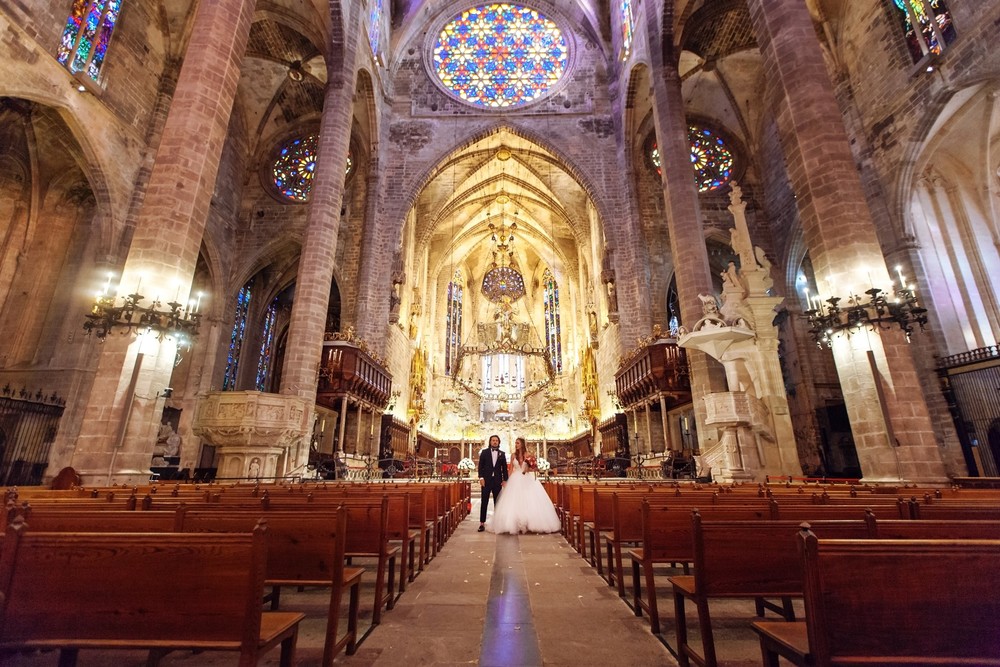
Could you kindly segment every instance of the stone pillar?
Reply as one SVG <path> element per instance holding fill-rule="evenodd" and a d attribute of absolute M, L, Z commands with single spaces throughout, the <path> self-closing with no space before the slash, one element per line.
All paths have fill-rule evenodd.
<path fill-rule="evenodd" d="M 315 176 L 311 194 L 306 230 L 300 257 L 286 347 L 280 393 L 299 396 L 307 400 L 310 422 L 315 402 L 319 364 L 321 359 L 329 297 L 335 263 L 345 180 L 345 166 L 348 156 L 353 115 L 354 69 L 352 39 L 345 49 L 346 56 L 343 62 L 330 63 L 339 70 L 329 72 L 322 117 Z M 290 470 L 307 464 L 308 447 L 299 447 L 298 460 L 291 462 Z"/>
<path fill-rule="evenodd" d="M 661 18 L 657 14 L 657 3 L 646 3 L 653 69 L 662 74 L 652 76 L 652 112 L 660 156 L 664 198 L 667 214 L 667 227 L 681 313 L 682 322 L 690 327 L 704 315 L 698 295 L 714 293 L 696 184 L 692 172 L 689 141 L 677 56 L 668 45 L 664 48 L 660 40 L 673 38 L 655 31 L 653 27 L 661 25 Z M 704 401 L 707 394 L 725 389 L 724 377 L 717 363 L 701 351 L 689 349 L 688 358 L 693 403 L 700 449 L 706 450 L 718 442 L 717 430 L 707 425 Z"/>
<path fill-rule="evenodd" d="M 982 302 L 969 305 L 967 312 L 976 314 L 977 325 L 975 329 L 978 348 L 992 343 L 990 333 L 1000 330 L 1000 303 L 996 301 L 995 275 L 990 275 L 997 269 L 984 263 L 984 258 L 976 240 L 976 231 L 969 215 L 969 204 L 956 184 L 952 182 L 944 182 L 943 187 L 955 230 L 956 239 L 955 244 L 963 256 L 961 262 L 967 265 L 970 270 L 972 286 L 969 291 L 978 295 Z M 950 219 L 946 216 L 942 221 Z"/>
<path fill-rule="evenodd" d="M 347 396 L 341 398 L 341 405 L 340 412 L 338 416 L 338 430 L 337 447 L 335 452 L 338 459 L 343 459 L 345 452 L 344 442 L 348 404 Z"/>
<path fill-rule="evenodd" d="M 651 406 L 648 400 L 644 405 L 645 419 L 646 435 L 648 450 L 650 454 L 655 453 L 655 447 L 652 441 L 651 414 L 650 416 Z"/>
<path fill-rule="evenodd" d="M 803 232 L 822 298 L 862 294 L 873 285 L 885 288 L 891 284 L 826 67 L 808 10 L 802 0 L 748 0 L 752 22 L 762 54 L 766 85 L 776 102 L 776 115 L 782 146 L 797 199 Z M 906 479 L 915 482 L 943 482 L 945 475 L 924 395 L 909 347 L 899 330 L 834 336 L 833 352 L 864 477 L 870 481 Z"/>
<path fill-rule="evenodd" d="M 661 395 L 659 399 L 661 419 L 661 423 L 664 445 L 663 453 L 668 453 L 674 451 L 674 444 L 672 440 L 669 425 L 669 418 L 665 398 Z"/>
<path fill-rule="evenodd" d="M 199 3 L 192 25 L 192 32 L 132 240 L 118 287 L 118 294 L 138 292 L 146 297 L 145 305 L 152 300 L 187 302 L 208 215 L 254 9 L 254 0 L 219 0 Z M 88 484 L 143 479 L 148 473 L 158 422 L 155 394 L 169 385 L 176 348 L 174 341 L 111 334 L 101 348 L 101 356 L 71 463 Z"/>
<path fill-rule="evenodd" d="M 379 204 L 383 195 L 382 181 L 379 166 L 381 162 L 378 155 L 372 155 L 367 176 L 368 186 L 366 213 L 366 227 L 362 242 L 355 301 L 355 310 L 346 316 L 354 325 L 360 338 L 372 345 L 382 355 L 386 350 L 386 336 L 388 317 L 382 317 L 382 312 L 389 313 L 389 298 L 391 264 L 386 261 L 386 256 L 391 250 L 387 237 L 394 235 L 384 228 L 389 223 L 379 213 Z M 395 234 L 401 234 L 401 228 Z"/>

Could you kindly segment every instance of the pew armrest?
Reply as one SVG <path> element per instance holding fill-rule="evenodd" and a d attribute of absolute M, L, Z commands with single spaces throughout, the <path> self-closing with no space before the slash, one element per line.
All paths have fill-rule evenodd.
<path fill-rule="evenodd" d="M 805 667 L 812 664 L 806 624 L 804 621 L 793 622 L 775 621 L 759 621 L 751 623 L 751 627 L 759 635 L 764 665 L 777 665 L 777 658 L 780 656 L 801 667 Z"/>

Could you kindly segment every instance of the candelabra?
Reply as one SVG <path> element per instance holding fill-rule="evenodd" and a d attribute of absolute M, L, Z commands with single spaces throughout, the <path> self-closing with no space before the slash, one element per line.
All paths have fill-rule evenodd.
<path fill-rule="evenodd" d="M 172 337 L 179 340 L 188 339 L 197 335 L 200 324 L 201 314 L 198 310 L 200 300 L 189 303 L 186 309 L 183 304 L 176 300 L 162 304 L 158 297 L 148 306 L 142 304 L 145 299 L 137 287 L 136 291 L 120 298 L 108 293 L 107 288 L 103 293 L 98 293 L 83 325 L 86 335 L 94 334 L 97 338 L 103 341 L 109 333 L 117 329 L 123 334 L 134 332 L 153 332 L 160 341 L 166 337 Z M 162 309 L 165 304 L 167 310 Z"/>
<path fill-rule="evenodd" d="M 904 286 L 894 290 L 891 294 L 881 289 L 874 287 L 864 292 L 867 298 L 852 293 L 846 300 L 846 308 L 839 305 L 845 299 L 835 296 L 822 300 L 818 295 L 810 303 L 811 309 L 804 311 L 810 326 L 809 332 L 819 347 L 831 347 L 833 334 L 843 331 L 849 334 L 867 328 L 872 331 L 899 326 L 909 340 L 915 325 L 922 330 L 928 321 L 926 309 L 920 306 L 913 291 L 901 281 Z"/>

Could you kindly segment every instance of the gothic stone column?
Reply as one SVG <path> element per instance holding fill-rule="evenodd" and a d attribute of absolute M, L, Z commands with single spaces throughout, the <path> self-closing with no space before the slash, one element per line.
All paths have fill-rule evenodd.
<path fill-rule="evenodd" d="M 766 83 L 777 102 L 777 119 L 782 146 L 797 199 L 805 240 L 815 270 L 819 291 L 823 297 L 862 294 L 873 285 L 887 288 L 890 281 L 831 84 L 806 4 L 798 0 L 747 0 L 762 56 Z M 904 478 L 916 482 L 942 481 L 946 477 L 924 397 L 910 349 L 901 333 L 894 331 L 834 337 L 833 352 L 864 477 L 871 480 Z"/>
<path fill-rule="evenodd" d="M 141 280 L 140 292 L 146 296 L 146 303 L 158 296 L 163 303 L 175 299 L 187 302 L 213 193 L 254 10 L 254 0 L 215 0 L 198 4 L 189 43 L 145 195 L 144 201 L 119 284 L 119 294 L 131 293 Z M 147 474 L 158 425 L 156 394 L 169 385 L 176 348 L 172 341 L 159 342 L 148 337 L 132 338 L 111 334 L 101 348 L 101 356 L 72 461 L 87 483 L 103 482 L 110 478 L 134 480 Z"/>
<path fill-rule="evenodd" d="M 698 294 L 714 294 L 696 185 L 691 173 L 690 149 L 680 78 L 675 57 L 656 63 L 660 58 L 658 49 L 653 47 L 655 69 L 661 73 L 652 77 L 653 115 L 663 174 L 663 194 L 667 211 L 667 226 L 683 323 L 690 327 L 704 316 Z M 726 390 L 722 368 L 702 351 L 688 350 L 688 361 L 699 448 L 703 451 L 712 447 L 718 442 L 717 429 L 705 424 L 706 412 L 704 397 L 709 393 Z M 647 17 L 653 25 L 659 25 L 655 12 L 656 3 L 647 3 Z M 657 35 L 650 44 L 658 45 L 662 36 Z"/>
<path fill-rule="evenodd" d="M 307 227 L 300 258 L 288 334 L 280 393 L 306 398 L 311 423 L 317 388 L 318 370 L 322 352 L 330 290 L 335 262 L 346 174 L 344 166 L 348 156 L 353 114 L 353 58 L 355 39 L 346 44 L 344 62 L 331 63 L 320 133 L 316 170 L 308 216 Z M 307 463 L 308 447 L 299 446 L 297 460 L 291 462 L 290 469 Z"/>

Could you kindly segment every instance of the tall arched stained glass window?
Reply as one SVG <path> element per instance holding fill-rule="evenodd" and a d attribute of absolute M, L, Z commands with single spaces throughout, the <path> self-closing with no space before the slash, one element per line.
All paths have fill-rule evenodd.
<path fill-rule="evenodd" d="M 318 135 L 310 135 L 289 141 L 281 149 L 271 168 L 271 177 L 274 185 L 282 196 L 292 201 L 303 203 L 309 200 L 315 171 L 318 146 Z M 345 171 L 348 176 L 353 168 L 353 158 L 349 152 Z"/>
<path fill-rule="evenodd" d="M 546 343 L 549 352 L 555 373 L 562 373 L 559 303 L 559 291 L 554 276 L 548 268 L 543 274 L 545 327 Z"/>
<path fill-rule="evenodd" d="M 634 17 L 632 4 L 632 0 L 620 0 L 620 16 L 622 24 L 622 59 L 626 60 L 630 53 L 633 40 L 634 22 Z"/>
<path fill-rule="evenodd" d="M 369 22 L 368 33 L 369 43 L 373 54 L 377 56 L 379 54 L 380 46 L 381 27 L 383 8 L 383 0 L 370 0 Z"/>
<path fill-rule="evenodd" d="M 463 277 L 460 269 L 455 271 L 452 281 L 448 283 L 447 296 L 446 331 L 445 356 L 445 369 L 446 375 L 451 375 L 457 370 L 456 363 L 461 345 L 462 321 Z"/>
<path fill-rule="evenodd" d="M 691 160 L 699 193 L 718 189 L 731 180 L 734 161 L 732 152 L 720 136 L 708 128 L 690 125 L 688 129 L 688 135 L 691 146 Z M 657 144 L 653 141 L 649 157 L 657 172 L 661 173 L 661 162 Z"/>
<path fill-rule="evenodd" d="M 236 390 L 238 368 L 244 339 L 246 331 L 246 325 L 252 291 L 253 278 L 239 290 L 235 306 L 235 314 L 225 373 L 223 381 L 223 390 Z"/>
<path fill-rule="evenodd" d="M 667 301 L 668 327 L 671 337 L 675 338 L 679 336 L 679 330 L 681 323 L 681 315 L 679 297 L 676 285 L 676 276 L 671 279 L 668 289 Z"/>
<path fill-rule="evenodd" d="M 278 309 L 278 300 L 276 296 L 269 306 L 265 315 L 264 324 L 261 340 L 261 346 L 255 384 L 257 391 L 267 391 L 267 381 L 272 369 L 272 359 L 274 348 L 274 339 L 276 318 Z"/>
<path fill-rule="evenodd" d="M 492 3 L 472 8 L 455 17 L 442 28 L 433 50 L 433 63 L 436 74 L 447 90 L 465 102 L 484 108 L 503 108 L 520 106 L 540 97 L 563 76 L 568 64 L 568 43 L 555 22 L 533 9 L 516 4 Z"/>
<path fill-rule="evenodd" d="M 944 47 L 955 39 L 956 35 L 951 15 L 944 0 L 892 0 L 899 13 L 909 51 L 913 62 L 917 63 L 929 54 L 937 55 L 941 53 Z"/>
<path fill-rule="evenodd" d="M 122 0 L 74 0 L 57 52 L 57 60 L 73 73 L 84 71 L 94 81 L 98 80 L 108 47 L 121 10 Z"/>

